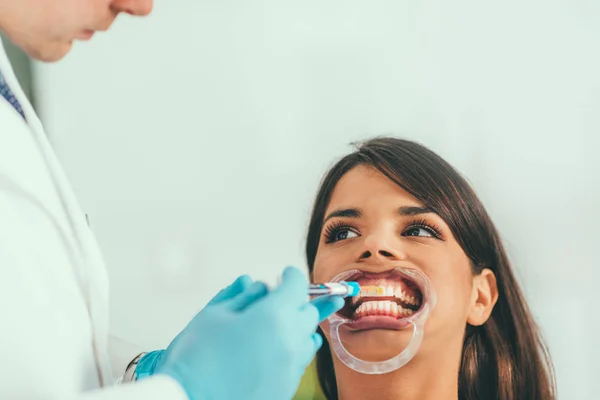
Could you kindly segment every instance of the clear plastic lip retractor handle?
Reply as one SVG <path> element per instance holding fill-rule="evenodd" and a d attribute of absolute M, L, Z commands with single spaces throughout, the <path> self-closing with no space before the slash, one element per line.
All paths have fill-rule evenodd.
<path fill-rule="evenodd" d="M 418 285 L 423 297 L 423 303 L 419 311 L 404 320 L 413 326 L 413 335 L 407 347 L 399 354 L 389 359 L 381 361 L 368 361 L 360 359 L 351 354 L 343 345 L 339 335 L 339 329 L 341 325 L 352 322 L 336 313 L 329 317 L 331 345 L 338 358 L 348 367 L 358 372 L 366 374 L 383 374 L 391 372 L 400 368 L 407 364 L 416 354 L 422 342 L 424 333 L 424 325 L 431 311 L 435 307 L 436 301 L 436 295 L 430 281 L 425 274 L 415 269 L 403 268 L 398 268 L 393 271 L 401 276 L 405 276 Z M 344 280 L 362 271 L 357 270 L 351 270 L 338 275 L 331 280 L 333 282 Z"/>

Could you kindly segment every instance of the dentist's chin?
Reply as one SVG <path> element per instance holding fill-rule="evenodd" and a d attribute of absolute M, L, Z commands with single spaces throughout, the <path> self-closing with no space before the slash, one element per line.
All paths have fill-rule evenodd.
<path fill-rule="evenodd" d="M 87 41 L 91 39 L 94 36 L 95 32 L 96 31 L 90 30 L 83 30 L 76 35 L 74 39 L 76 40 L 80 40 Z"/>

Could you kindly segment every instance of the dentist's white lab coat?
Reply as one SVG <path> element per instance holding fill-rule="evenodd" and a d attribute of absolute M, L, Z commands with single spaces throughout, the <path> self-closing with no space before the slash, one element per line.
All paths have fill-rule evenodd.
<path fill-rule="evenodd" d="M 19 86 L 0 41 L 0 70 L 24 109 L 28 123 L 0 95 L 0 399 L 47 400 L 51 399 L 104 400 L 187 400 L 187 396 L 176 382 L 166 377 L 157 377 L 108 389 L 115 382 L 109 358 L 108 305 L 108 280 L 102 257 L 93 234 L 47 139 L 43 127 Z"/>

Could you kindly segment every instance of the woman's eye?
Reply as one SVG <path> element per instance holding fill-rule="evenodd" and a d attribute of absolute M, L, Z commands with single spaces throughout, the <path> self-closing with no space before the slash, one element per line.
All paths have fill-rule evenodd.
<path fill-rule="evenodd" d="M 336 241 L 348 239 L 353 237 L 357 237 L 358 235 L 354 232 L 350 230 L 346 229 L 342 229 L 335 234 L 335 239 Z"/>
<path fill-rule="evenodd" d="M 356 237 L 358 237 L 357 233 L 349 229 L 339 229 L 335 231 L 328 237 L 328 242 L 336 242 Z"/>
<path fill-rule="evenodd" d="M 428 229 L 420 227 L 412 227 L 408 229 L 404 232 L 405 237 L 406 236 L 429 237 L 434 237 L 434 236 Z"/>

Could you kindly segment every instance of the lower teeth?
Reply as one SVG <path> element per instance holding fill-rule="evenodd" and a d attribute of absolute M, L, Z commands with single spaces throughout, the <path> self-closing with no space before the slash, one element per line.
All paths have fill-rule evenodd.
<path fill-rule="evenodd" d="M 392 301 L 370 301 L 360 305 L 355 311 L 354 315 L 358 317 L 372 315 L 383 315 L 395 317 L 400 318 L 412 315 L 415 311 L 411 309 L 402 307 L 403 306 L 399 305 Z"/>

